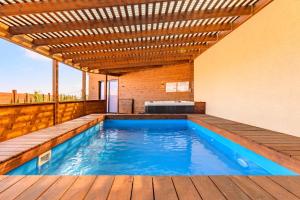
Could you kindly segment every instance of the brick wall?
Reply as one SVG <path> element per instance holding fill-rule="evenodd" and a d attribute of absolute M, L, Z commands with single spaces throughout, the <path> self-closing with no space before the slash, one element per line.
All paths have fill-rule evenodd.
<path fill-rule="evenodd" d="M 99 98 L 99 87 L 98 82 L 101 81 L 105 81 L 105 75 L 97 74 L 91 74 L 93 73 L 89 74 L 89 84 L 88 89 L 89 91 L 88 100 L 98 100 Z M 118 77 L 110 76 L 108 76 L 108 80 L 118 79 Z"/>
<path fill-rule="evenodd" d="M 193 64 L 184 64 L 178 65 L 168 66 L 130 73 L 123 75 L 119 77 L 119 99 L 134 99 L 134 109 L 135 113 L 140 113 L 144 112 L 144 102 L 152 100 L 186 100 L 193 101 Z M 183 81 L 189 81 L 191 90 L 189 92 L 185 92 L 165 93 L 165 86 L 166 82 L 181 82 Z M 106 76 L 100 75 L 90 74 L 89 89 L 90 98 L 94 97 L 98 97 L 98 80 L 104 80 Z M 123 108 L 118 108 L 121 110 Z"/>

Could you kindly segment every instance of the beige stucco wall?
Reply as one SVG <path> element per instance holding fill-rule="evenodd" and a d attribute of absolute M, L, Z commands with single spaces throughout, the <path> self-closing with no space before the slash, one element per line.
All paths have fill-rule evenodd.
<path fill-rule="evenodd" d="M 194 78 L 195 84 L 195 101 L 203 101 L 207 102 L 207 113 L 213 115 L 278 131 L 300 136 L 300 0 L 274 0 L 273 2 L 221 41 L 201 55 L 195 60 Z"/>

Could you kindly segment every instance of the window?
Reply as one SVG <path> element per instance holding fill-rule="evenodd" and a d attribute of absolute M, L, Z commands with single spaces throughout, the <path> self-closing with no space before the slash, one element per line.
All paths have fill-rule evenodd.
<path fill-rule="evenodd" d="M 178 82 L 177 85 L 177 92 L 185 92 L 189 91 L 189 82 Z"/>
<path fill-rule="evenodd" d="M 176 92 L 177 83 L 175 82 L 169 82 L 171 83 L 166 83 L 166 92 Z"/>
<path fill-rule="evenodd" d="M 170 82 L 166 83 L 166 92 L 188 92 L 189 90 L 189 82 L 187 81 L 183 82 Z"/>

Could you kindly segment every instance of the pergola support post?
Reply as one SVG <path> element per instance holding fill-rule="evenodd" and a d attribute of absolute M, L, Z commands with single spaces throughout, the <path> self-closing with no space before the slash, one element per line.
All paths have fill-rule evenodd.
<path fill-rule="evenodd" d="M 87 110 L 86 106 L 87 108 L 86 102 L 87 98 L 86 100 L 86 77 L 87 75 L 85 71 L 82 71 L 82 92 L 81 94 L 82 98 L 81 98 L 83 101 L 84 106 L 83 107 L 83 112 L 85 116 L 86 114 L 86 110 Z"/>
<path fill-rule="evenodd" d="M 109 108 L 108 102 L 109 104 L 108 97 L 108 92 L 107 88 L 108 82 L 108 76 L 106 73 L 105 78 L 105 87 L 104 98 L 106 102 L 106 112 L 109 112 L 108 108 Z"/>
<path fill-rule="evenodd" d="M 53 85 L 52 86 L 52 90 L 54 106 L 53 115 L 53 123 L 54 125 L 58 124 L 58 113 L 59 95 L 58 82 L 59 74 L 58 69 L 59 67 L 58 62 L 57 60 L 53 60 L 52 69 L 53 70 L 52 73 L 53 76 L 52 81 Z"/>

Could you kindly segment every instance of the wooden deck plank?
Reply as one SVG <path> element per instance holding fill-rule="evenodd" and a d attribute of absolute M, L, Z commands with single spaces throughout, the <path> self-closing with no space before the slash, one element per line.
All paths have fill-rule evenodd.
<path fill-rule="evenodd" d="M 281 151 L 284 153 L 288 154 L 292 156 L 300 156 L 300 150 L 289 150 L 287 151 Z"/>
<path fill-rule="evenodd" d="M 9 178 L 1 180 L 0 183 L 0 193 L 4 191 L 8 188 L 13 185 L 17 182 L 21 180 L 21 179 L 25 177 L 23 176 L 10 176 Z"/>
<path fill-rule="evenodd" d="M 265 191 L 259 186 L 252 181 L 247 177 L 237 176 L 233 177 L 231 177 L 231 178 L 235 184 L 239 186 L 250 198 L 255 199 L 266 200 L 270 200 L 274 199 L 270 194 Z"/>
<path fill-rule="evenodd" d="M 80 199 L 84 199 L 84 198 L 88 192 L 94 182 L 96 178 L 95 176 L 79 176 L 75 182 L 72 185 L 64 194 L 61 198 L 61 200 L 65 200 Z"/>
<path fill-rule="evenodd" d="M 153 190 L 153 186 L 152 177 L 148 176 L 135 176 L 134 178 L 132 194 L 131 200 L 154 200 Z"/>
<path fill-rule="evenodd" d="M 172 181 L 171 177 L 153 177 L 153 184 L 155 200 L 176 200 L 178 199 L 175 188 Z"/>
<path fill-rule="evenodd" d="M 112 186 L 114 179 L 114 177 L 112 176 L 98 176 L 93 184 L 90 189 L 88 193 L 85 198 L 85 200 L 106 200 L 108 196 Z"/>
<path fill-rule="evenodd" d="M 5 175 L 0 175 L 0 181 L 8 177 L 10 177 Z"/>
<path fill-rule="evenodd" d="M 298 176 L 294 177 L 288 176 L 271 176 L 270 178 L 278 184 L 283 187 L 287 190 L 295 195 L 300 198 L 300 177 Z"/>
<path fill-rule="evenodd" d="M 57 181 L 59 177 L 57 176 L 43 176 L 36 182 L 22 193 L 15 199 L 17 200 L 32 199 L 36 199 L 45 191 L 55 182 Z"/>
<path fill-rule="evenodd" d="M 0 199 L 11 200 L 13 200 L 14 199 L 29 187 L 39 180 L 42 177 L 38 176 L 27 176 L 25 177 L 16 183 L 0 194 Z"/>
<path fill-rule="evenodd" d="M 267 130 L 264 130 L 260 131 L 231 131 L 234 133 L 239 135 L 250 136 L 281 136 L 285 135 L 285 134 L 272 131 Z"/>
<path fill-rule="evenodd" d="M 251 199 L 232 181 L 229 177 L 221 176 L 212 176 L 211 178 L 214 183 L 216 184 L 219 189 L 224 195 L 227 199 L 238 200 L 246 200 Z"/>
<path fill-rule="evenodd" d="M 197 176 L 185 177 L 181 176 L 171 177 L 165 177 L 157 176 L 153 177 L 145 176 L 87 176 L 24 176 L 9 176 L 2 178 L 0 186 L 3 190 L 0 193 L 0 199 L 10 200 L 11 199 L 45 199 L 49 200 L 64 199 L 82 199 L 89 200 L 120 199 L 124 200 L 129 199 L 154 200 L 185 199 L 189 200 L 194 199 L 214 200 L 235 199 L 260 199 L 264 200 L 275 199 L 300 199 L 300 177 L 284 176 L 274 176 L 270 177 L 256 176 L 247 177 L 243 176 Z"/>
<path fill-rule="evenodd" d="M 41 195 L 38 199 L 43 200 L 53 200 L 60 199 L 63 195 L 75 181 L 78 177 L 74 176 L 60 176 L 58 180 Z"/>
<path fill-rule="evenodd" d="M 191 178 L 196 188 L 201 196 L 203 200 L 208 200 L 212 199 L 217 200 L 225 200 L 225 197 L 211 180 L 208 176 L 192 176 Z"/>
<path fill-rule="evenodd" d="M 299 145 L 292 146 L 288 145 L 290 146 L 269 146 L 272 148 L 278 151 L 283 151 L 281 152 L 286 151 L 293 151 L 294 150 L 299 151 L 300 148 Z"/>
<path fill-rule="evenodd" d="M 268 192 L 273 196 L 278 199 L 285 199 L 294 200 L 298 199 L 295 195 L 291 193 L 284 188 L 277 184 L 267 177 L 263 177 L 251 176 L 250 178 L 257 184 L 261 187 L 266 191 Z"/>
<path fill-rule="evenodd" d="M 214 125 L 220 128 L 222 128 L 228 130 L 234 130 L 238 131 L 242 130 L 253 131 L 259 131 L 264 130 L 264 129 L 257 127 L 252 126 L 245 124 L 235 123 L 237 124 L 222 124 L 214 123 Z"/>
<path fill-rule="evenodd" d="M 133 177 L 131 176 L 116 176 L 115 179 L 109 194 L 108 199 L 109 200 L 128 200 L 131 198 L 131 194 L 133 182 Z"/>
<path fill-rule="evenodd" d="M 172 177 L 175 188 L 178 196 L 180 200 L 197 200 L 201 199 L 201 198 L 195 187 L 193 183 L 189 177 L 179 176 L 181 177 Z"/>

